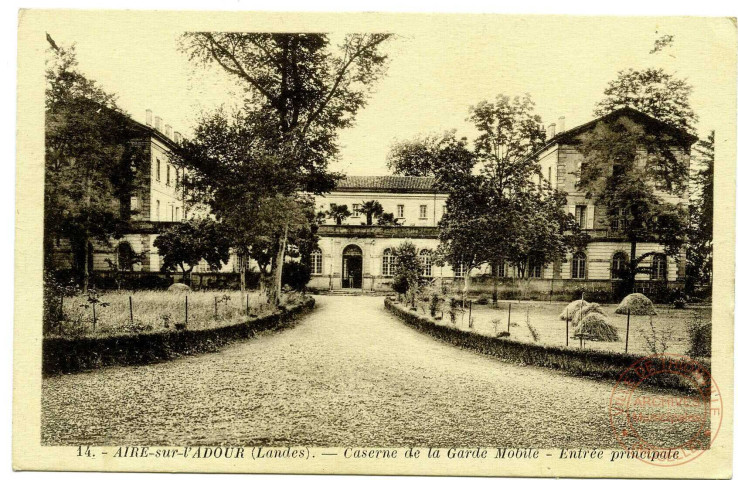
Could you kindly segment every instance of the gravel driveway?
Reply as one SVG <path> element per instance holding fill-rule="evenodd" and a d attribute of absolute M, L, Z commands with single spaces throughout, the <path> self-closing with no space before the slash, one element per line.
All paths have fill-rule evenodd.
<path fill-rule="evenodd" d="M 43 384 L 42 417 L 42 441 L 48 445 L 88 444 L 95 445 L 203 445 L 424 446 L 611 447 L 619 447 L 610 429 L 608 404 L 613 384 L 571 377 L 548 370 L 508 364 L 444 344 L 411 329 L 385 311 L 380 297 L 318 297 L 316 310 L 304 317 L 296 327 L 231 345 L 217 352 L 142 367 L 113 367 L 85 373 L 47 378 Z"/>

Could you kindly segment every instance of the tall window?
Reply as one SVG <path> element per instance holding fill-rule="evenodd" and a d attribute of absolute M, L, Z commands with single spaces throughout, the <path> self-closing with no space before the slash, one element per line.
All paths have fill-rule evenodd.
<path fill-rule="evenodd" d="M 175 189 L 177 189 L 179 185 L 179 169 L 176 169 L 175 167 L 175 186 L 174 184 Z"/>
<path fill-rule="evenodd" d="M 464 277 L 466 273 L 466 267 L 465 265 L 461 263 L 457 263 L 454 267 L 454 276 L 458 278 Z"/>
<path fill-rule="evenodd" d="M 571 279 L 586 279 L 586 255 L 582 252 L 578 252 L 573 255 L 572 261 L 571 272 Z"/>
<path fill-rule="evenodd" d="M 427 205 L 420 205 L 419 210 L 419 218 L 422 219 L 426 219 L 427 217 Z"/>
<path fill-rule="evenodd" d="M 156 181 L 159 182 L 161 181 L 161 163 L 159 158 L 157 158 L 156 161 Z"/>
<path fill-rule="evenodd" d="M 492 275 L 498 278 L 504 278 L 505 276 L 505 262 L 501 262 L 496 264 L 491 268 L 491 271 Z"/>
<path fill-rule="evenodd" d="M 311 252 L 310 257 L 310 266 L 312 275 L 318 275 L 322 274 L 322 251 L 318 248 L 317 248 Z"/>
<path fill-rule="evenodd" d="M 429 250 L 425 249 L 420 251 L 419 256 L 421 267 L 421 275 L 424 277 L 432 277 L 432 267 L 431 254 Z"/>
<path fill-rule="evenodd" d="M 404 218 L 404 205 L 400 204 L 398 205 L 397 206 L 397 217 L 400 218 Z"/>
<path fill-rule="evenodd" d="M 179 221 L 180 220 L 180 216 L 179 207 L 176 207 L 176 209 L 175 214 L 176 212 L 175 220 Z"/>
<path fill-rule="evenodd" d="M 166 185 L 169 186 L 170 184 L 170 165 L 167 165 L 166 168 Z"/>
<path fill-rule="evenodd" d="M 359 217 L 361 212 L 361 204 L 353 204 L 352 207 L 352 216 L 355 217 Z"/>
<path fill-rule="evenodd" d="M 171 221 L 174 221 L 175 219 L 175 212 L 174 205 L 172 205 L 170 206 L 171 212 Z"/>
<path fill-rule="evenodd" d="M 158 200 L 156 200 L 156 220 L 159 220 L 160 218 L 160 201 Z"/>
<path fill-rule="evenodd" d="M 625 208 L 620 208 L 618 209 L 611 210 L 609 215 L 610 219 L 610 228 L 619 231 L 625 229 L 626 225 Z"/>
<path fill-rule="evenodd" d="M 651 279 L 654 280 L 666 280 L 667 276 L 667 260 L 665 254 L 657 254 L 653 256 L 652 262 Z"/>
<path fill-rule="evenodd" d="M 387 276 L 394 276 L 396 268 L 395 259 L 391 249 L 389 248 L 384 250 L 382 260 L 382 275 Z"/>
<path fill-rule="evenodd" d="M 575 208 L 575 217 L 576 221 L 580 228 L 586 229 L 587 225 L 587 205 L 577 205 Z"/>
<path fill-rule="evenodd" d="M 617 252 L 613 255 L 612 262 L 611 275 L 612 279 L 620 279 L 624 278 L 626 265 L 627 265 L 627 255 L 623 252 Z"/>
<path fill-rule="evenodd" d="M 552 172 L 552 168 L 550 165 L 548 168 L 548 173 L 547 177 L 549 185 L 551 184 Z"/>
<path fill-rule="evenodd" d="M 542 265 L 540 264 L 535 264 L 531 266 L 530 271 L 530 277 L 533 278 L 541 278 L 542 276 Z"/>

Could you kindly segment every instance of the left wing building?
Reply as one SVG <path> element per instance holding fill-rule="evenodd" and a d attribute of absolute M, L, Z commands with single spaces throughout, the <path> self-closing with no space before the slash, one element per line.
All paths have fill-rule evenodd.
<path fill-rule="evenodd" d="M 134 186 L 130 198 L 119 200 L 123 202 L 130 202 L 131 228 L 120 238 L 111 238 L 108 245 L 92 240 L 89 256 L 89 262 L 94 272 L 103 272 L 111 270 L 107 259 L 128 271 L 149 272 L 159 272 L 161 263 L 153 243 L 158 233 L 167 226 L 185 219 L 187 212 L 180 187 L 183 172 L 170 162 L 171 155 L 175 152 L 182 137 L 159 117 L 153 117 L 151 110 L 147 110 L 145 124 L 130 120 L 141 134 L 133 141 L 141 146 L 147 162 L 142 162 L 143 166 L 132 173 Z M 69 242 L 59 238 L 54 245 L 54 261 L 58 269 L 71 269 L 73 259 Z M 138 256 L 137 262 L 132 260 Z"/>

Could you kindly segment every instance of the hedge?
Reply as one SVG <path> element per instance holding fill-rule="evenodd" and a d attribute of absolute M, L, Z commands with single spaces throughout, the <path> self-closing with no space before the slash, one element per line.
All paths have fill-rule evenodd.
<path fill-rule="evenodd" d="M 42 362 L 42 373 L 46 376 L 58 374 L 66 374 L 108 366 L 139 365 L 161 362 L 182 356 L 216 351 L 221 347 L 231 342 L 250 338 L 259 332 L 282 329 L 294 324 L 296 315 L 307 309 L 312 309 L 315 304 L 314 298 L 308 297 L 301 303 L 289 306 L 279 313 L 262 316 L 243 323 L 207 329 L 141 333 L 100 338 L 47 338 L 43 339 Z"/>
<path fill-rule="evenodd" d="M 435 338 L 459 347 L 471 350 L 509 362 L 561 370 L 576 376 L 598 379 L 618 380 L 629 367 L 644 356 L 639 355 L 595 350 L 541 345 L 519 342 L 505 338 L 496 338 L 473 332 L 459 330 L 436 322 L 404 308 L 387 297 L 385 301 L 385 308 L 412 327 Z M 694 386 L 678 374 L 650 376 L 649 386 L 678 390 L 684 392 L 694 393 Z M 709 373 L 711 366 L 709 362 L 700 362 Z M 636 377 L 634 373 L 628 380 L 635 381 Z M 709 389 L 709 378 L 704 388 Z"/>

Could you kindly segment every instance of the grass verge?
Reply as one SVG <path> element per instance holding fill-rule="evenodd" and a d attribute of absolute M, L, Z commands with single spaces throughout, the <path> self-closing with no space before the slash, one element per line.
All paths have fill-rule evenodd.
<path fill-rule="evenodd" d="M 549 368 L 563 371 L 575 376 L 611 380 L 618 380 L 628 368 L 643 356 L 638 355 L 604 351 L 532 344 L 501 338 L 492 337 L 469 331 L 463 331 L 437 323 L 432 320 L 395 303 L 388 297 L 385 301 L 385 308 L 398 317 L 408 325 L 424 333 L 453 345 L 495 357 L 507 362 Z M 651 376 L 649 386 L 690 393 L 696 393 L 693 385 L 680 375 L 664 375 Z M 708 372 L 711 363 L 701 362 Z M 628 378 L 629 381 L 636 381 L 636 378 Z"/>
<path fill-rule="evenodd" d="M 311 297 L 306 297 L 302 302 L 287 307 L 279 313 L 266 314 L 241 323 L 206 329 L 136 333 L 105 337 L 88 337 L 74 338 L 52 337 L 43 339 L 42 372 L 44 376 L 73 373 L 112 365 L 139 365 L 159 362 L 185 355 L 212 352 L 233 341 L 250 338 L 259 332 L 279 330 L 292 325 L 299 313 L 314 307 L 316 301 Z"/>

